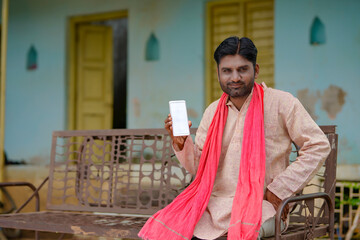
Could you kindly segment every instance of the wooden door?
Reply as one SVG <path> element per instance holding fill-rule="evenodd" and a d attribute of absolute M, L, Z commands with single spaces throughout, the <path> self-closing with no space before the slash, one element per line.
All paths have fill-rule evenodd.
<path fill-rule="evenodd" d="M 206 101 L 207 105 L 219 98 L 222 92 L 218 82 L 218 78 L 216 72 L 217 65 L 213 57 L 214 52 L 216 48 L 222 41 L 231 36 L 246 37 L 252 39 L 258 50 L 258 56 L 257 61 L 260 66 L 260 74 L 258 80 L 260 82 L 265 82 L 270 87 L 274 86 L 274 23 L 274 0 L 228 0 L 226 1 L 212 1 L 207 4 L 206 50 Z"/>
<path fill-rule="evenodd" d="M 113 47 L 112 28 L 107 26 L 99 25 L 80 25 L 77 30 L 76 65 L 76 112 L 75 129 L 87 130 L 94 129 L 112 129 L 113 109 Z"/>

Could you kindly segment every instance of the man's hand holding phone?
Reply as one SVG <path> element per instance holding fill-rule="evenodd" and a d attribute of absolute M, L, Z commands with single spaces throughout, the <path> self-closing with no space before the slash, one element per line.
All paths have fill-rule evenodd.
<path fill-rule="evenodd" d="M 188 119 L 187 114 L 186 104 L 185 100 L 177 100 L 175 101 L 169 101 L 169 105 L 170 113 L 165 121 L 165 128 L 169 133 L 172 139 L 174 144 L 174 148 L 176 151 L 180 151 L 183 149 L 187 136 L 190 135 L 190 129 L 191 123 Z"/>
<path fill-rule="evenodd" d="M 183 148 L 186 140 L 188 136 L 174 136 L 173 133 L 173 124 L 171 114 L 169 114 L 167 118 L 166 118 L 164 122 L 165 122 L 165 128 L 169 133 L 173 141 L 174 149 L 177 151 L 181 151 Z M 188 121 L 189 129 L 192 125 L 191 121 Z"/>

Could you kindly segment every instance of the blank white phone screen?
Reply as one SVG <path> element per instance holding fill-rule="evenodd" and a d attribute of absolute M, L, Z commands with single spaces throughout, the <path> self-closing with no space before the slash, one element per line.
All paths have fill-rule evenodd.
<path fill-rule="evenodd" d="M 186 106 L 186 102 L 183 100 L 179 100 L 177 101 L 169 101 L 170 112 L 172 119 L 173 135 L 176 136 L 186 136 L 190 134 L 189 128 L 188 121 Z"/>

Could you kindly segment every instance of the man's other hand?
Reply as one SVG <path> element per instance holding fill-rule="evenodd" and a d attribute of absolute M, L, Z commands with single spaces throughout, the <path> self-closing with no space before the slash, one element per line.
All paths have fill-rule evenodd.
<path fill-rule="evenodd" d="M 266 188 L 265 199 L 266 200 L 271 203 L 274 207 L 276 211 L 277 211 L 282 201 L 280 198 L 279 198 L 273 193 L 267 189 Z M 287 216 L 289 212 L 289 205 L 287 204 L 284 208 L 283 213 L 282 211 L 281 219 L 284 221 L 286 221 Z"/>
<path fill-rule="evenodd" d="M 164 122 L 165 122 L 165 128 L 168 132 L 170 136 L 171 137 L 173 142 L 174 148 L 176 151 L 180 151 L 183 149 L 185 142 L 187 138 L 187 136 L 173 136 L 172 119 L 170 113 L 167 118 L 166 118 Z M 190 120 L 188 123 L 190 128 L 192 126 L 192 122 Z"/>

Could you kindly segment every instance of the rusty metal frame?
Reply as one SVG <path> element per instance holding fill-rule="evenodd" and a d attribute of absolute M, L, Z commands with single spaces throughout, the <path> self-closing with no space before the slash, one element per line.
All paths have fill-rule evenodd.
<path fill-rule="evenodd" d="M 47 203 L 47 208 L 53 211 L 27 213 L 7 214 L 0 215 L 0 223 L 1 227 L 65 233 L 118 237 L 137 238 L 137 233 L 148 217 L 171 202 L 192 180 L 192 176 L 184 170 L 174 156 L 169 135 L 165 129 L 117 129 L 115 130 L 76 131 L 57 131 L 53 133 Z M 47 178 L 37 190 L 33 186 L 34 194 L 26 202 L 24 206 L 34 197 L 38 198 L 38 191 L 45 183 Z M 192 129 L 191 133 L 193 138 L 197 129 Z M 129 216 L 125 214 L 138 214 L 138 216 Z M 113 213 L 116 215 L 109 215 L 104 213 Z"/>
<path fill-rule="evenodd" d="M 21 211 L 31 200 L 34 196 L 36 198 L 35 209 L 35 211 L 39 211 L 40 209 L 40 198 L 38 192 L 39 191 L 33 184 L 26 182 L 2 182 L 4 183 L 0 183 L 0 188 L 9 187 L 29 187 L 33 192 L 32 196 L 19 208 L 14 212 L 17 213 Z"/>
<path fill-rule="evenodd" d="M 39 192 L 40 190 L 48 180 L 48 176 L 40 185 L 37 189 L 33 184 L 32 184 L 28 182 L 6 182 L 0 183 L 0 188 L 11 187 L 29 187 L 32 191 L 33 189 L 33 193 L 14 213 L 16 214 L 20 212 L 35 196 L 35 211 L 38 212 L 40 211 L 40 201 Z M 35 239 L 38 240 L 39 238 L 39 236 L 38 231 L 35 231 Z M 12 228 L 13 224 L 9 227 Z"/>
<path fill-rule="evenodd" d="M 176 159 L 170 160 L 173 153 L 171 145 L 171 139 L 165 129 L 139 129 L 133 130 L 123 129 L 115 130 L 87 131 L 69 131 L 53 132 L 53 138 L 50 171 L 49 187 L 47 205 L 47 209 L 62 211 L 88 211 L 131 214 L 153 214 L 167 205 L 179 194 L 178 189 L 183 189 L 191 180 L 191 175 L 184 170 Z M 196 130 L 192 130 L 193 135 Z"/>
<path fill-rule="evenodd" d="M 319 126 L 328 138 L 331 147 L 331 151 L 323 166 L 324 170 L 316 174 L 323 180 L 319 185 L 315 185 L 319 188 L 319 192 L 310 194 L 303 194 L 285 199 L 284 199 L 277 212 L 275 220 L 275 237 L 270 239 L 277 239 L 275 240 L 286 239 L 292 240 L 301 239 L 313 239 L 321 236 L 328 235 L 330 239 L 334 239 L 334 217 L 336 178 L 337 150 L 338 140 L 338 136 L 336 133 L 336 126 Z M 282 233 L 280 232 L 281 215 L 287 203 L 297 202 L 297 210 L 290 215 L 290 224 L 288 230 Z M 318 199 L 323 199 L 320 205 L 315 203 Z M 317 207 L 317 213 L 315 210 Z"/>
<path fill-rule="evenodd" d="M 52 211 L 28 213 L 6 214 L 0 215 L 0 223 L 1 227 L 53 232 L 103 236 L 108 237 L 131 238 L 138 238 L 137 233 L 149 216 L 170 203 L 192 180 L 192 176 L 184 170 L 174 156 L 169 136 L 165 129 L 119 129 L 113 130 L 78 131 L 58 131 L 53 133 L 47 204 L 47 208 Z M 335 131 L 335 126 L 322 126 L 321 128 L 328 137 L 331 144 L 332 150 L 324 166 L 324 170 L 319 173 L 324 179 L 319 193 L 298 196 L 288 199 L 283 203 L 298 201 L 300 210 L 291 214 L 291 226 L 295 226 L 298 221 L 304 224 L 299 228 L 290 228 L 286 233 L 280 233 L 278 225 L 276 239 L 297 239 L 323 235 L 328 233 L 332 239 L 333 227 L 333 209 L 334 205 L 337 146 L 337 135 Z M 317 198 L 326 199 L 316 215 L 314 209 L 316 204 L 313 199 Z M 279 225 L 282 208 L 281 207 L 276 217 Z M 38 188 L 31 197 L 38 199 Z M 191 133 L 193 138 L 196 129 L 192 129 Z M 310 216 L 304 214 L 307 210 Z M 40 187 L 45 184 L 45 180 Z M 0 187 L 6 183 L 1 183 Z"/>

